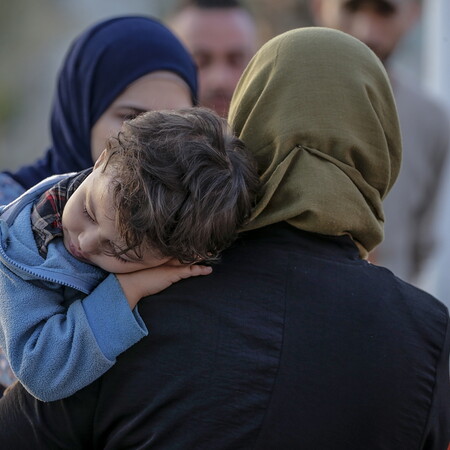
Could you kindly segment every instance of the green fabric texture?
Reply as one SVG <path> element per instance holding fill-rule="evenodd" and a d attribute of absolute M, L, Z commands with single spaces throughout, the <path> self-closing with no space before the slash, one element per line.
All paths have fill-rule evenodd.
<path fill-rule="evenodd" d="M 401 159 L 401 138 L 396 108 L 390 84 L 383 65 L 370 49 L 358 40 L 344 33 L 326 28 L 314 27 L 293 30 L 280 35 L 267 42 L 252 59 L 241 78 L 233 96 L 229 118 L 231 125 L 257 160 L 262 186 L 258 201 L 246 230 L 255 229 L 284 220 L 302 230 L 333 236 L 349 234 L 357 244 L 363 257 L 382 241 L 384 219 L 382 201 L 392 186 L 399 172 Z"/>

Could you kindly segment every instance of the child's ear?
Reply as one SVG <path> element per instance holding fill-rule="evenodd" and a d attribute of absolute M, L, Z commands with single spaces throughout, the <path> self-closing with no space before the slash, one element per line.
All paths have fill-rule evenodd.
<path fill-rule="evenodd" d="M 95 160 L 94 169 L 95 169 L 101 165 L 105 160 L 106 158 L 106 149 L 104 149 L 96 161 Z"/>

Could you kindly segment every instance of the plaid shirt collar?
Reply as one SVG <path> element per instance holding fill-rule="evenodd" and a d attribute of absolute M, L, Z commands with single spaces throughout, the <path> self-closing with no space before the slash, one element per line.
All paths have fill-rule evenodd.
<path fill-rule="evenodd" d="M 41 195 L 37 200 L 33 206 L 31 216 L 31 224 L 33 233 L 38 250 L 43 259 L 47 256 L 47 250 L 49 242 L 54 238 L 63 236 L 62 223 L 62 214 L 67 201 L 85 179 L 91 173 L 92 167 L 62 180 Z"/>

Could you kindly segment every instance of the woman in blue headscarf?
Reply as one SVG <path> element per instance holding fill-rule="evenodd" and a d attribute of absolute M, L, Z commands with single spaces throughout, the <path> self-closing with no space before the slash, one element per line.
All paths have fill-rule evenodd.
<path fill-rule="evenodd" d="M 0 172 L 0 204 L 6 204 L 43 179 L 55 174 L 79 171 L 91 167 L 104 148 L 104 144 L 109 136 L 120 129 L 123 121 L 147 110 L 162 109 L 175 109 L 197 105 L 197 76 L 195 66 L 188 52 L 168 28 L 153 18 L 127 16 L 104 20 L 90 27 L 75 39 L 70 48 L 60 71 L 51 114 L 51 133 L 52 143 L 43 158 L 14 172 Z M 14 378 L 0 349 L 0 388 L 11 383 Z"/>
<path fill-rule="evenodd" d="M 197 82 L 195 65 L 187 51 L 173 34 L 160 22 L 152 18 L 131 16 L 108 19 L 96 24 L 85 31 L 73 42 L 61 68 L 51 114 L 51 135 L 52 143 L 43 158 L 14 172 L 0 172 L 0 204 L 7 203 L 38 182 L 50 175 L 78 171 L 91 167 L 103 149 L 104 142 L 109 135 L 119 130 L 123 120 L 146 110 L 157 109 L 175 109 L 195 105 L 197 100 Z"/>

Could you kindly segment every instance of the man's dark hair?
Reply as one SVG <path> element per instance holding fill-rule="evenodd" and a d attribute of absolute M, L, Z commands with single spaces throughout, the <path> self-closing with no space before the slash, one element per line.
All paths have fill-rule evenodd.
<path fill-rule="evenodd" d="M 190 7 L 194 7 L 203 9 L 212 8 L 240 8 L 247 9 L 245 4 L 238 0 L 180 0 L 175 3 L 174 14 L 186 8 Z"/>
<path fill-rule="evenodd" d="M 396 12 L 398 4 L 389 0 L 349 0 L 346 4 L 347 8 L 350 9 L 356 10 L 362 6 L 368 4 L 370 4 L 376 8 L 380 13 L 391 14 Z M 421 4 L 423 0 L 411 0 Z M 412 1 L 408 0 L 406 1 Z"/>
<path fill-rule="evenodd" d="M 189 108 L 177 111 L 154 111 L 145 113 L 130 121 L 126 121 L 117 137 L 110 138 L 107 145 L 107 159 L 103 170 L 113 170 L 112 189 L 116 214 L 116 226 L 127 247 L 121 251 L 134 250 L 139 256 L 142 249 L 153 249 L 162 256 L 174 257 L 184 262 L 217 259 L 220 252 L 230 245 L 249 216 L 259 182 L 255 163 L 242 142 L 231 131 L 225 120 L 212 111 L 205 108 Z"/>

